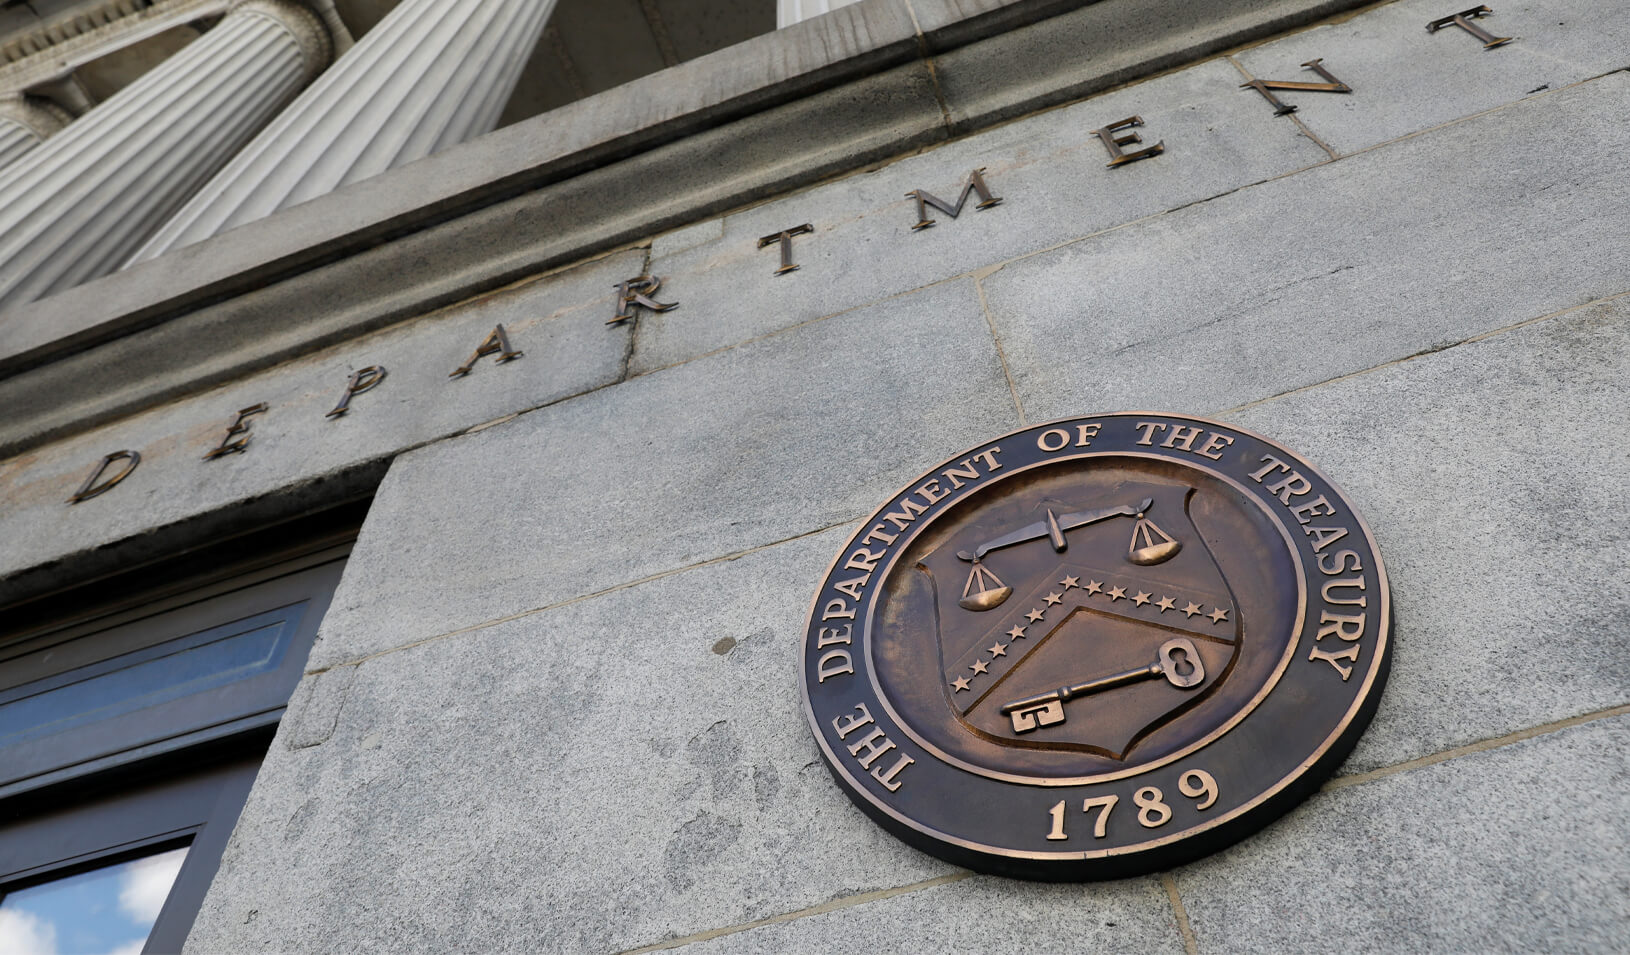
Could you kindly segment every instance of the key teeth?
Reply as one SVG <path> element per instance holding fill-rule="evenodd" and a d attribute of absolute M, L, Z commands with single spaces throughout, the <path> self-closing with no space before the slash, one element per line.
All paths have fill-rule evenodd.
<path fill-rule="evenodd" d="M 1050 701 L 1021 709 L 1017 709 L 1009 713 L 1014 733 L 1027 733 L 1043 727 L 1061 724 L 1067 720 L 1060 700 L 1055 699 Z"/>

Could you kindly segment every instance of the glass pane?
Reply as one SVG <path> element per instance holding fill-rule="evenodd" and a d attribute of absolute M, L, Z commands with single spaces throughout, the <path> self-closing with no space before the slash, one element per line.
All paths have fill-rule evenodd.
<path fill-rule="evenodd" d="M 189 850 L 183 847 L 10 892 L 0 899 L 0 951 L 9 955 L 139 955 Z"/>

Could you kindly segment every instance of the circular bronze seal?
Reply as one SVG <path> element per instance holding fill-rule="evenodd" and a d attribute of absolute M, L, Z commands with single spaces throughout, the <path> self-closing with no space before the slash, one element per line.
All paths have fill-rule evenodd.
<path fill-rule="evenodd" d="M 1126 413 L 1054 422 L 1014 432 L 946 461 L 907 486 L 864 522 L 836 557 L 813 602 L 801 660 L 801 683 L 811 726 L 833 774 L 852 799 L 885 828 L 920 849 L 973 869 L 1039 879 L 1108 878 L 1163 868 L 1215 850 L 1259 828 L 1309 794 L 1351 750 L 1377 705 L 1389 662 L 1390 603 L 1386 575 L 1373 538 L 1348 500 L 1315 467 L 1268 439 L 1223 423 L 1166 414 Z"/>

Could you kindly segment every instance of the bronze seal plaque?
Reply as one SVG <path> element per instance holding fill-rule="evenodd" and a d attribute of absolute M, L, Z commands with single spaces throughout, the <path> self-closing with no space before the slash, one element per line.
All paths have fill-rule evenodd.
<path fill-rule="evenodd" d="M 914 481 L 867 519 L 838 555 L 814 599 L 801 657 L 801 683 L 813 731 L 837 780 L 855 802 L 884 827 L 918 848 L 974 869 L 1039 879 L 1102 879 L 1167 867 L 1241 839 L 1308 795 L 1350 751 L 1376 707 L 1389 662 L 1390 601 L 1384 568 L 1369 530 L 1341 492 L 1301 457 L 1260 436 L 1216 421 L 1128 412 L 1027 427 L 957 456 Z"/>

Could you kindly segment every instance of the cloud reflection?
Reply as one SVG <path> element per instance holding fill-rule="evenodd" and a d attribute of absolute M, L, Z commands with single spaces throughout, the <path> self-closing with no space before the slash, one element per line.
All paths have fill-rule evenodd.
<path fill-rule="evenodd" d="M 165 853 L 129 863 L 121 874 L 121 885 L 119 893 L 119 906 L 135 923 L 151 925 L 156 920 L 168 895 L 186 855 L 185 849 Z"/>
<path fill-rule="evenodd" d="M 27 911 L 0 909 L 0 951 L 12 955 L 57 955 L 55 926 Z"/>
<path fill-rule="evenodd" d="M 186 847 L 79 873 L 29 887 L 13 890 L 0 897 L 0 955 L 140 955 L 186 856 Z"/>

